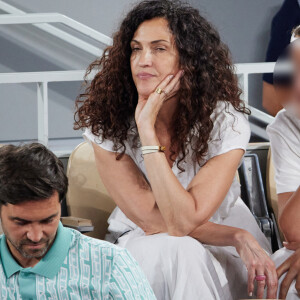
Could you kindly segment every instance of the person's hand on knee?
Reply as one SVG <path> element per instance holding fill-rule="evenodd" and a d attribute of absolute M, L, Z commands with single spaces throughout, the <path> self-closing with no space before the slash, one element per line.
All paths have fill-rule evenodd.
<path fill-rule="evenodd" d="M 280 287 L 279 298 L 281 299 L 285 299 L 289 290 L 290 287 L 293 281 L 296 280 L 295 285 L 295 287 L 298 293 L 298 296 L 300 296 L 300 242 L 293 242 L 289 243 L 284 243 L 284 245 L 287 249 L 296 251 L 293 255 L 292 255 L 277 268 L 277 274 L 279 279 L 285 272 L 287 274 L 286 275 L 282 282 Z"/>

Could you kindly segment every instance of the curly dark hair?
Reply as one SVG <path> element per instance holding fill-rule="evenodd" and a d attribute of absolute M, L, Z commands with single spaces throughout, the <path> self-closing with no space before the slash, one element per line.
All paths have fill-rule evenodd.
<path fill-rule="evenodd" d="M 147 0 L 139 3 L 131 10 L 121 24 L 119 31 L 114 34 L 112 46 L 107 47 L 102 56 L 91 64 L 87 70 L 86 77 L 93 69 L 99 71 L 89 85 L 85 79 L 87 86 L 84 93 L 79 95 L 76 102 L 75 124 L 74 129 L 90 127 L 93 134 L 104 139 L 111 139 L 114 144 L 114 150 L 118 152 L 115 159 L 120 159 L 124 154 L 126 149 L 125 142 L 131 128 L 138 99 L 137 90 L 133 81 L 130 65 L 130 59 L 132 52 L 130 44 L 135 32 L 142 22 L 155 18 L 163 18 L 167 20 L 169 28 L 172 32 L 179 55 L 180 68 L 184 70 L 184 75 L 181 79 L 180 88 L 177 94 L 179 101 L 176 113 L 173 118 L 173 134 L 171 138 L 171 160 L 175 161 L 175 144 L 181 155 L 177 164 L 178 168 L 184 171 L 180 164 L 188 153 L 187 144 L 191 140 L 193 128 L 199 132 L 199 138 L 192 148 L 194 155 L 199 163 L 207 152 L 210 134 L 214 125 L 210 117 L 219 101 L 225 101 L 229 103 L 238 111 L 247 114 L 251 114 L 240 98 L 241 93 L 230 57 L 228 47 L 221 42 L 219 35 L 212 25 L 200 15 L 198 11 L 187 4 L 176 0 Z M 137 147 L 137 138 L 133 147 Z"/>

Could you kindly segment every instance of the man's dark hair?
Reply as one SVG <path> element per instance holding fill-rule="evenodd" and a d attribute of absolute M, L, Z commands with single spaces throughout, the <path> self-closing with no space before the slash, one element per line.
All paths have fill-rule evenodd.
<path fill-rule="evenodd" d="M 0 147 L 0 205 L 13 204 L 13 205 L 28 201 L 35 201 L 49 199 L 57 190 L 60 202 L 65 197 L 68 186 L 68 180 L 65 174 L 62 162 L 49 150 L 41 144 L 37 143 L 32 143 L 18 146 L 8 145 Z"/>

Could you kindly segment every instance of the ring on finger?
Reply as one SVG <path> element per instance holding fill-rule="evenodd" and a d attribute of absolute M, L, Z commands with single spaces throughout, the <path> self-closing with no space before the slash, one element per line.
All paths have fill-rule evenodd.
<path fill-rule="evenodd" d="M 266 276 L 264 275 L 257 275 L 256 277 L 255 275 L 255 280 L 258 281 L 262 281 L 266 280 Z"/>
<path fill-rule="evenodd" d="M 158 88 L 154 91 L 158 94 L 162 94 L 160 93 L 165 92 L 160 88 Z"/>

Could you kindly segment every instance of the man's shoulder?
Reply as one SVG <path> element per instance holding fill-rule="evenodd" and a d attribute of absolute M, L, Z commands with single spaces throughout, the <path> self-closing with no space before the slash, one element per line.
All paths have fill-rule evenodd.
<path fill-rule="evenodd" d="M 84 254 L 85 251 L 101 252 L 102 256 L 106 255 L 111 257 L 114 256 L 121 254 L 127 255 L 127 253 L 126 249 L 122 248 L 111 243 L 106 241 L 90 237 L 83 234 L 77 231 L 72 229 L 67 229 L 71 231 L 73 236 L 71 245 L 70 250 L 73 248 L 74 249 L 78 249 L 80 253 Z"/>
<path fill-rule="evenodd" d="M 274 119 L 274 121 L 267 126 L 267 131 L 269 134 L 276 133 L 280 135 L 284 135 L 284 136 L 291 131 L 295 131 L 295 129 L 297 133 L 300 129 L 299 125 L 300 121 L 290 112 L 284 109 L 281 109 L 277 114 Z"/>

